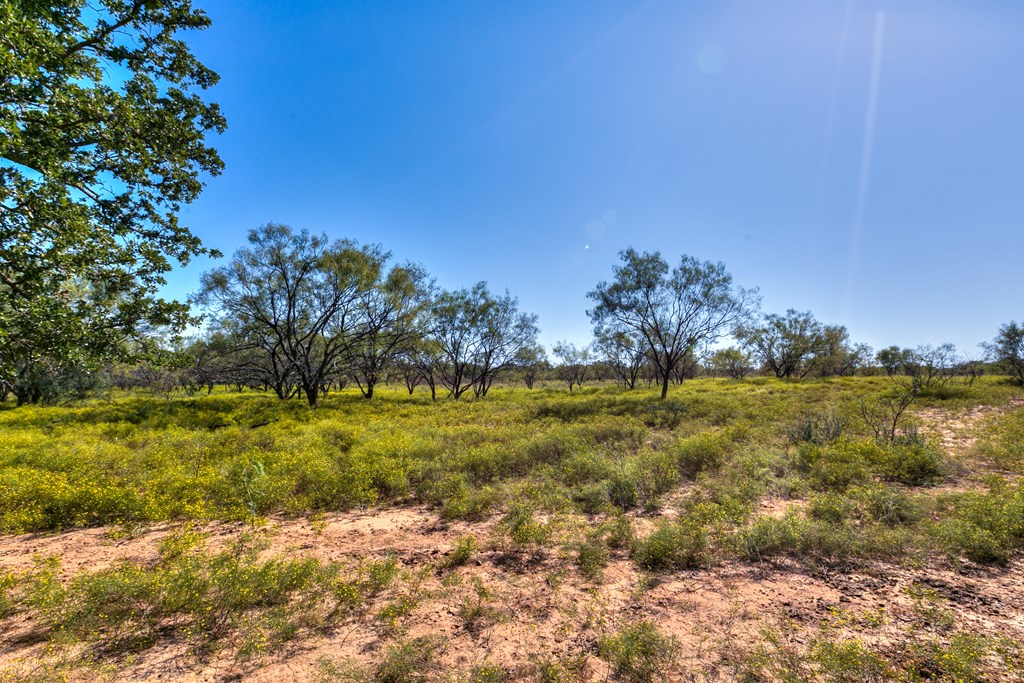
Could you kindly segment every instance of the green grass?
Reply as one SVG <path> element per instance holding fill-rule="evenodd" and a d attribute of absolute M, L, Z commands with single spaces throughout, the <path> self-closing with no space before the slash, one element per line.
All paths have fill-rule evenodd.
<path fill-rule="evenodd" d="M 894 443 L 877 443 L 858 418 L 860 402 L 889 394 L 893 382 L 881 376 L 798 382 L 771 379 L 687 381 L 661 402 L 655 390 L 590 387 L 574 394 L 553 390 L 495 389 L 485 400 L 431 402 L 424 394 L 382 390 L 372 402 L 351 391 L 329 396 L 319 411 L 256 392 L 164 400 L 129 395 L 75 407 L 0 407 L 0 532 L 46 531 L 105 524 L 136 526 L 167 520 L 255 520 L 270 514 L 295 515 L 423 501 L 449 519 L 481 520 L 500 514 L 506 540 L 516 549 L 542 548 L 556 532 L 554 515 L 657 511 L 681 487 L 689 491 L 679 516 L 636 544 L 633 557 L 647 569 L 699 567 L 728 557 L 755 558 L 814 555 L 817 560 L 840 561 L 912 551 L 938 541 L 948 553 L 976 561 L 1003 562 L 1022 545 L 1011 519 L 1016 509 L 1015 489 L 962 499 L 962 506 L 934 501 L 928 490 L 957 476 L 964 468 L 912 429 Z M 1024 410 L 1018 410 L 988 425 L 972 460 L 986 464 L 971 474 L 1019 469 Z M 919 403 L 956 410 L 979 404 L 1003 405 L 1020 390 L 991 377 L 923 396 Z M 806 508 L 783 524 L 756 518 L 757 501 L 768 495 L 807 500 Z M 595 578 L 604 552 L 597 545 L 582 550 L 581 568 Z"/>

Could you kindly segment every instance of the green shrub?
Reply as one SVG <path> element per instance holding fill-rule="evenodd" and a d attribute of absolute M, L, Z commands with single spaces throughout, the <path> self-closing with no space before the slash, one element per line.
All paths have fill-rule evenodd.
<path fill-rule="evenodd" d="M 700 504 L 689 509 L 677 519 L 662 521 L 650 535 L 634 544 L 633 558 L 637 565 L 644 569 L 653 570 L 688 569 L 711 565 L 715 560 L 716 543 L 723 535 L 724 516 L 718 505 Z"/>
<path fill-rule="evenodd" d="M 536 512 L 531 504 L 524 502 L 519 502 L 512 505 L 500 523 L 501 530 L 510 538 L 514 545 L 518 547 L 533 546 L 544 546 L 550 537 L 552 530 L 550 523 L 541 522 L 536 519 Z"/>
<path fill-rule="evenodd" d="M 18 576 L 11 572 L 0 573 L 0 619 L 4 619 L 13 613 L 15 606 L 15 600 L 11 594 L 13 589 L 19 584 Z"/>
<path fill-rule="evenodd" d="M 825 492 L 811 497 L 808 503 L 807 511 L 812 518 L 832 524 L 842 524 L 856 517 L 859 513 L 860 509 L 856 501 L 844 493 L 840 492 Z"/>
<path fill-rule="evenodd" d="M 610 479 L 607 485 L 607 495 L 612 504 L 621 510 L 626 511 L 637 507 L 640 500 L 640 495 L 636 481 L 628 474 L 624 471 L 618 473 Z"/>
<path fill-rule="evenodd" d="M 669 667 L 675 662 L 679 649 L 679 644 L 674 638 L 661 634 L 652 622 L 642 621 L 620 631 L 614 636 L 601 638 L 598 643 L 598 654 L 610 664 L 618 679 L 632 683 L 647 683 L 657 680 L 666 680 Z"/>
<path fill-rule="evenodd" d="M 677 468 L 682 476 L 688 479 L 694 479 L 703 472 L 712 472 L 717 470 L 722 464 L 731 447 L 729 436 L 723 432 L 704 432 L 697 435 L 681 439 L 670 445 L 667 449 L 675 460 Z"/>
<path fill-rule="evenodd" d="M 1006 564 L 1009 556 L 1007 549 L 997 536 L 989 530 L 967 519 L 959 518 L 952 518 L 941 521 L 936 528 L 936 534 L 943 541 L 946 548 L 952 555 L 964 557 L 979 564 Z"/>
<path fill-rule="evenodd" d="M 582 575 L 592 581 L 599 581 L 602 577 L 604 567 L 608 564 L 609 554 L 606 544 L 600 534 L 595 534 L 583 542 L 576 545 L 576 562 Z"/>
<path fill-rule="evenodd" d="M 632 524 L 629 518 L 621 514 L 613 517 L 602 526 L 602 530 L 606 535 L 606 542 L 608 546 L 612 548 L 630 550 L 633 546 L 636 539 Z"/>
<path fill-rule="evenodd" d="M 567 683 L 583 681 L 586 667 L 586 654 L 558 659 L 546 659 L 537 663 L 537 673 L 541 683 Z"/>
<path fill-rule="evenodd" d="M 759 561 L 799 553 L 804 547 L 808 525 L 794 514 L 790 514 L 780 519 L 768 516 L 759 517 L 750 525 L 738 531 L 732 538 L 732 544 L 741 559 L 749 561 Z"/>
<path fill-rule="evenodd" d="M 869 462 L 872 456 L 879 448 L 876 444 L 869 442 L 839 441 L 833 444 L 822 446 L 807 443 L 801 444 L 798 450 L 797 462 L 798 466 L 817 488 L 823 490 L 843 490 L 854 484 L 867 482 L 870 478 Z"/>
<path fill-rule="evenodd" d="M 596 483 L 577 488 L 572 491 L 572 499 L 580 511 L 586 514 L 597 514 L 606 511 L 609 507 L 611 500 L 609 494 L 609 488 L 607 484 Z"/>
<path fill-rule="evenodd" d="M 1000 469 L 1020 474 L 1024 472 L 1024 409 L 1018 409 L 1006 413 L 986 426 L 974 449 L 975 454 L 993 463 Z"/>
<path fill-rule="evenodd" d="M 98 642 L 103 651 L 127 651 L 149 648 L 164 637 L 198 645 L 236 637 L 241 657 L 255 656 L 298 635 L 301 630 L 341 618 L 362 599 L 362 591 L 341 591 L 341 566 L 307 558 L 260 558 L 264 545 L 244 536 L 223 551 L 215 554 L 204 549 L 202 535 L 187 531 L 171 537 L 162 544 L 156 565 L 125 562 L 109 569 L 75 575 L 68 581 L 61 581 L 59 560 L 55 558 L 38 566 L 27 580 L 23 600 L 25 608 L 45 627 L 48 638 Z"/>
<path fill-rule="evenodd" d="M 935 533 L 952 555 L 960 555 L 975 562 L 1005 564 L 1012 553 L 1024 549 L 1024 484 L 1019 483 L 1015 486 L 995 485 L 988 493 L 966 493 L 951 498 L 947 503 L 949 510 L 948 515 L 935 526 Z"/>
<path fill-rule="evenodd" d="M 512 678 L 506 669 L 498 666 L 486 664 L 482 664 L 473 666 L 467 679 L 468 683 L 504 683 Z"/>
<path fill-rule="evenodd" d="M 648 507 L 653 507 L 658 496 L 671 490 L 677 485 L 679 477 L 672 454 L 662 451 L 645 451 L 639 454 L 632 468 L 635 473 L 631 479 L 636 482 L 638 501 Z"/>
<path fill-rule="evenodd" d="M 935 484 L 947 475 L 948 468 L 944 456 L 940 451 L 922 443 L 895 443 L 884 447 L 880 446 L 872 452 L 871 465 L 873 470 L 886 480 L 898 482 L 910 486 L 923 486 Z"/>
<path fill-rule="evenodd" d="M 807 442 L 820 445 L 836 441 L 841 437 L 845 424 L 844 420 L 833 411 L 820 413 L 816 412 L 809 412 L 802 415 L 793 423 L 786 428 L 786 435 L 791 444 L 796 444 Z"/>
<path fill-rule="evenodd" d="M 458 539 L 452 550 L 444 560 L 443 566 L 447 568 L 452 568 L 464 565 L 470 560 L 476 551 L 477 547 L 476 539 L 469 534 Z"/>
<path fill-rule="evenodd" d="M 903 526 L 913 524 L 921 519 L 922 513 L 920 506 L 903 491 L 886 485 L 879 484 L 856 488 L 851 494 L 860 502 L 866 517 L 873 521 L 881 522 L 893 526 Z"/>
<path fill-rule="evenodd" d="M 377 665 L 373 674 L 373 680 L 377 683 L 413 683 L 424 680 L 426 676 L 436 668 L 433 659 L 440 645 L 435 639 L 423 637 L 390 646 L 385 652 L 383 659 Z"/>

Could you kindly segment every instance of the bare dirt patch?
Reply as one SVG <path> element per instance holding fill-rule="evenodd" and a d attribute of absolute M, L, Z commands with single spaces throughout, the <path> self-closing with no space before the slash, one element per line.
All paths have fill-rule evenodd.
<path fill-rule="evenodd" d="M 240 660 L 230 646 L 199 657 L 183 643 L 166 641 L 116 663 L 119 680 L 224 681 L 323 681 L 324 672 L 375 666 L 389 646 L 423 636 L 435 640 L 438 672 L 464 672 L 487 663 L 504 669 L 512 680 L 536 680 L 537 663 L 575 656 L 582 665 L 582 680 L 606 680 L 610 670 L 596 655 L 597 639 L 635 621 L 649 620 L 681 642 L 681 667 L 668 680 L 684 680 L 684 671 L 698 672 L 702 680 L 731 680 L 737 660 L 761 640 L 762 629 L 782 623 L 795 625 L 797 640 L 810 638 L 821 620 L 845 612 L 885 611 L 886 621 L 873 637 L 896 637 L 920 609 L 922 591 L 947 608 L 955 623 L 974 632 L 1024 640 L 1024 565 L 1016 563 L 1006 569 L 962 572 L 939 566 L 911 568 L 880 564 L 856 571 L 813 570 L 786 562 L 755 565 L 734 563 L 703 569 L 648 575 L 638 570 L 623 551 L 612 557 L 599 583 L 582 577 L 568 547 L 552 546 L 512 552 L 498 544 L 487 545 L 496 521 L 448 523 L 426 508 L 407 507 L 328 515 L 320 519 L 273 519 L 266 524 L 272 536 L 267 554 L 306 555 L 345 563 L 394 554 L 402 569 L 401 579 L 332 632 L 301 637 L 256 660 Z M 27 570 L 39 555 L 56 554 L 68 573 L 108 567 L 119 561 L 154 562 L 159 544 L 174 528 L 164 524 L 133 538 L 112 539 L 107 529 L 90 529 L 49 536 L 29 535 L 0 538 L 0 570 Z M 25 666 L 52 656 L 33 635 L 33 625 L 18 617 L 8 620 L 0 645 L 0 669 Z M 464 566 L 446 571 L 439 566 L 458 538 L 469 534 L 479 539 L 482 549 Z M 241 524 L 208 525 L 211 545 L 222 545 L 245 529 Z M 403 596 L 414 602 L 407 614 L 390 622 L 380 617 L 383 609 Z M 79 668 L 73 675 L 82 680 L 105 679 L 106 675 Z"/>
<path fill-rule="evenodd" d="M 932 407 L 916 411 L 915 416 L 922 422 L 922 430 L 925 435 L 938 439 L 942 446 L 952 456 L 962 456 L 968 454 L 977 441 L 976 430 L 980 423 L 996 417 L 1016 408 L 1024 407 L 1024 398 L 1012 398 L 1006 406 L 979 405 L 960 411 L 952 411 Z"/>

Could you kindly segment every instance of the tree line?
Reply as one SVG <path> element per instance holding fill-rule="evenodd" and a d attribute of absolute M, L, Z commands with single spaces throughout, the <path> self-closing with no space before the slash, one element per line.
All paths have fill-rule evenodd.
<path fill-rule="evenodd" d="M 588 381 L 615 381 L 630 389 L 645 383 L 658 385 L 664 399 L 670 385 L 701 374 L 741 379 L 755 372 L 792 380 L 871 373 L 911 376 L 919 388 L 941 386 L 958 374 L 973 382 L 992 362 L 1024 384 L 1024 327 L 1007 323 L 979 357 L 961 356 L 951 344 L 903 349 L 893 346 L 875 353 L 867 344 L 853 343 L 845 326 L 821 323 L 810 312 L 760 313 L 757 291 L 736 286 L 724 265 L 683 255 L 673 267 L 657 252 L 622 251 L 611 280 L 600 282 L 588 294 L 594 341 L 582 347 L 563 341 L 553 345 L 550 356 L 538 342 L 538 316 L 520 310 L 518 299 L 507 292 L 494 295 L 484 281 L 454 291 L 439 288 L 422 264 L 395 261 L 380 245 L 364 245 L 271 223 L 249 232 L 247 247 L 238 250 L 227 264 L 204 273 L 192 302 L 207 316 L 202 335 L 150 362 L 104 369 L 109 382 L 121 388 L 146 387 L 168 392 L 179 388 L 190 394 L 224 385 L 270 391 L 281 399 L 302 397 L 314 408 L 331 391 L 354 385 L 369 400 L 381 382 L 400 383 L 411 393 L 423 385 L 434 398 L 484 397 L 497 380 L 518 381 L 532 389 L 539 378 L 563 382 L 571 392 Z M 8 385 L 20 402 L 39 402 L 89 389 L 89 373 L 82 371 L 40 386 Z M 723 349 L 718 342 L 728 335 L 737 343 Z"/>

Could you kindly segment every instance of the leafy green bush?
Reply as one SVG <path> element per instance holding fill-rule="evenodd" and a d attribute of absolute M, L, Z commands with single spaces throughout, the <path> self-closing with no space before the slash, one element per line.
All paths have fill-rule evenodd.
<path fill-rule="evenodd" d="M 983 493 L 966 493 L 951 498 L 948 502 L 951 514 L 938 527 L 939 536 L 953 553 L 960 553 L 974 561 L 1005 563 L 1011 554 L 1024 549 L 1024 483 L 1019 482 L 1012 486 L 996 481 L 989 492 Z"/>
<path fill-rule="evenodd" d="M 871 453 L 871 465 L 873 470 L 886 480 L 898 482 L 910 486 L 923 486 L 935 484 L 945 476 L 948 470 L 944 455 L 939 451 L 923 443 L 914 443 L 896 442 L 891 445 L 880 447 Z"/>
<path fill-rule="evenodd" d="M 854 484 L 867 482 L 870 478 L 869 463 L 873 455 L 879 448 L 876 444 L 867 442 L 840 441 L 833 444 L 823 446 L 806 443 L 800 445 L 797 456 L 797 466 L 819 490 L 842 490 Z"/>
<path fill-rule="evenodd" d="M 731 538 L 732 544 L 741 559 L 749 561 L 760 561 L 785 555 L 798 554 L 805 544 L 808 533 L 808 525 L 794 513 L 780 519 L 769 516 L 758 517 L 752 524 L 736 532 Z"/>

